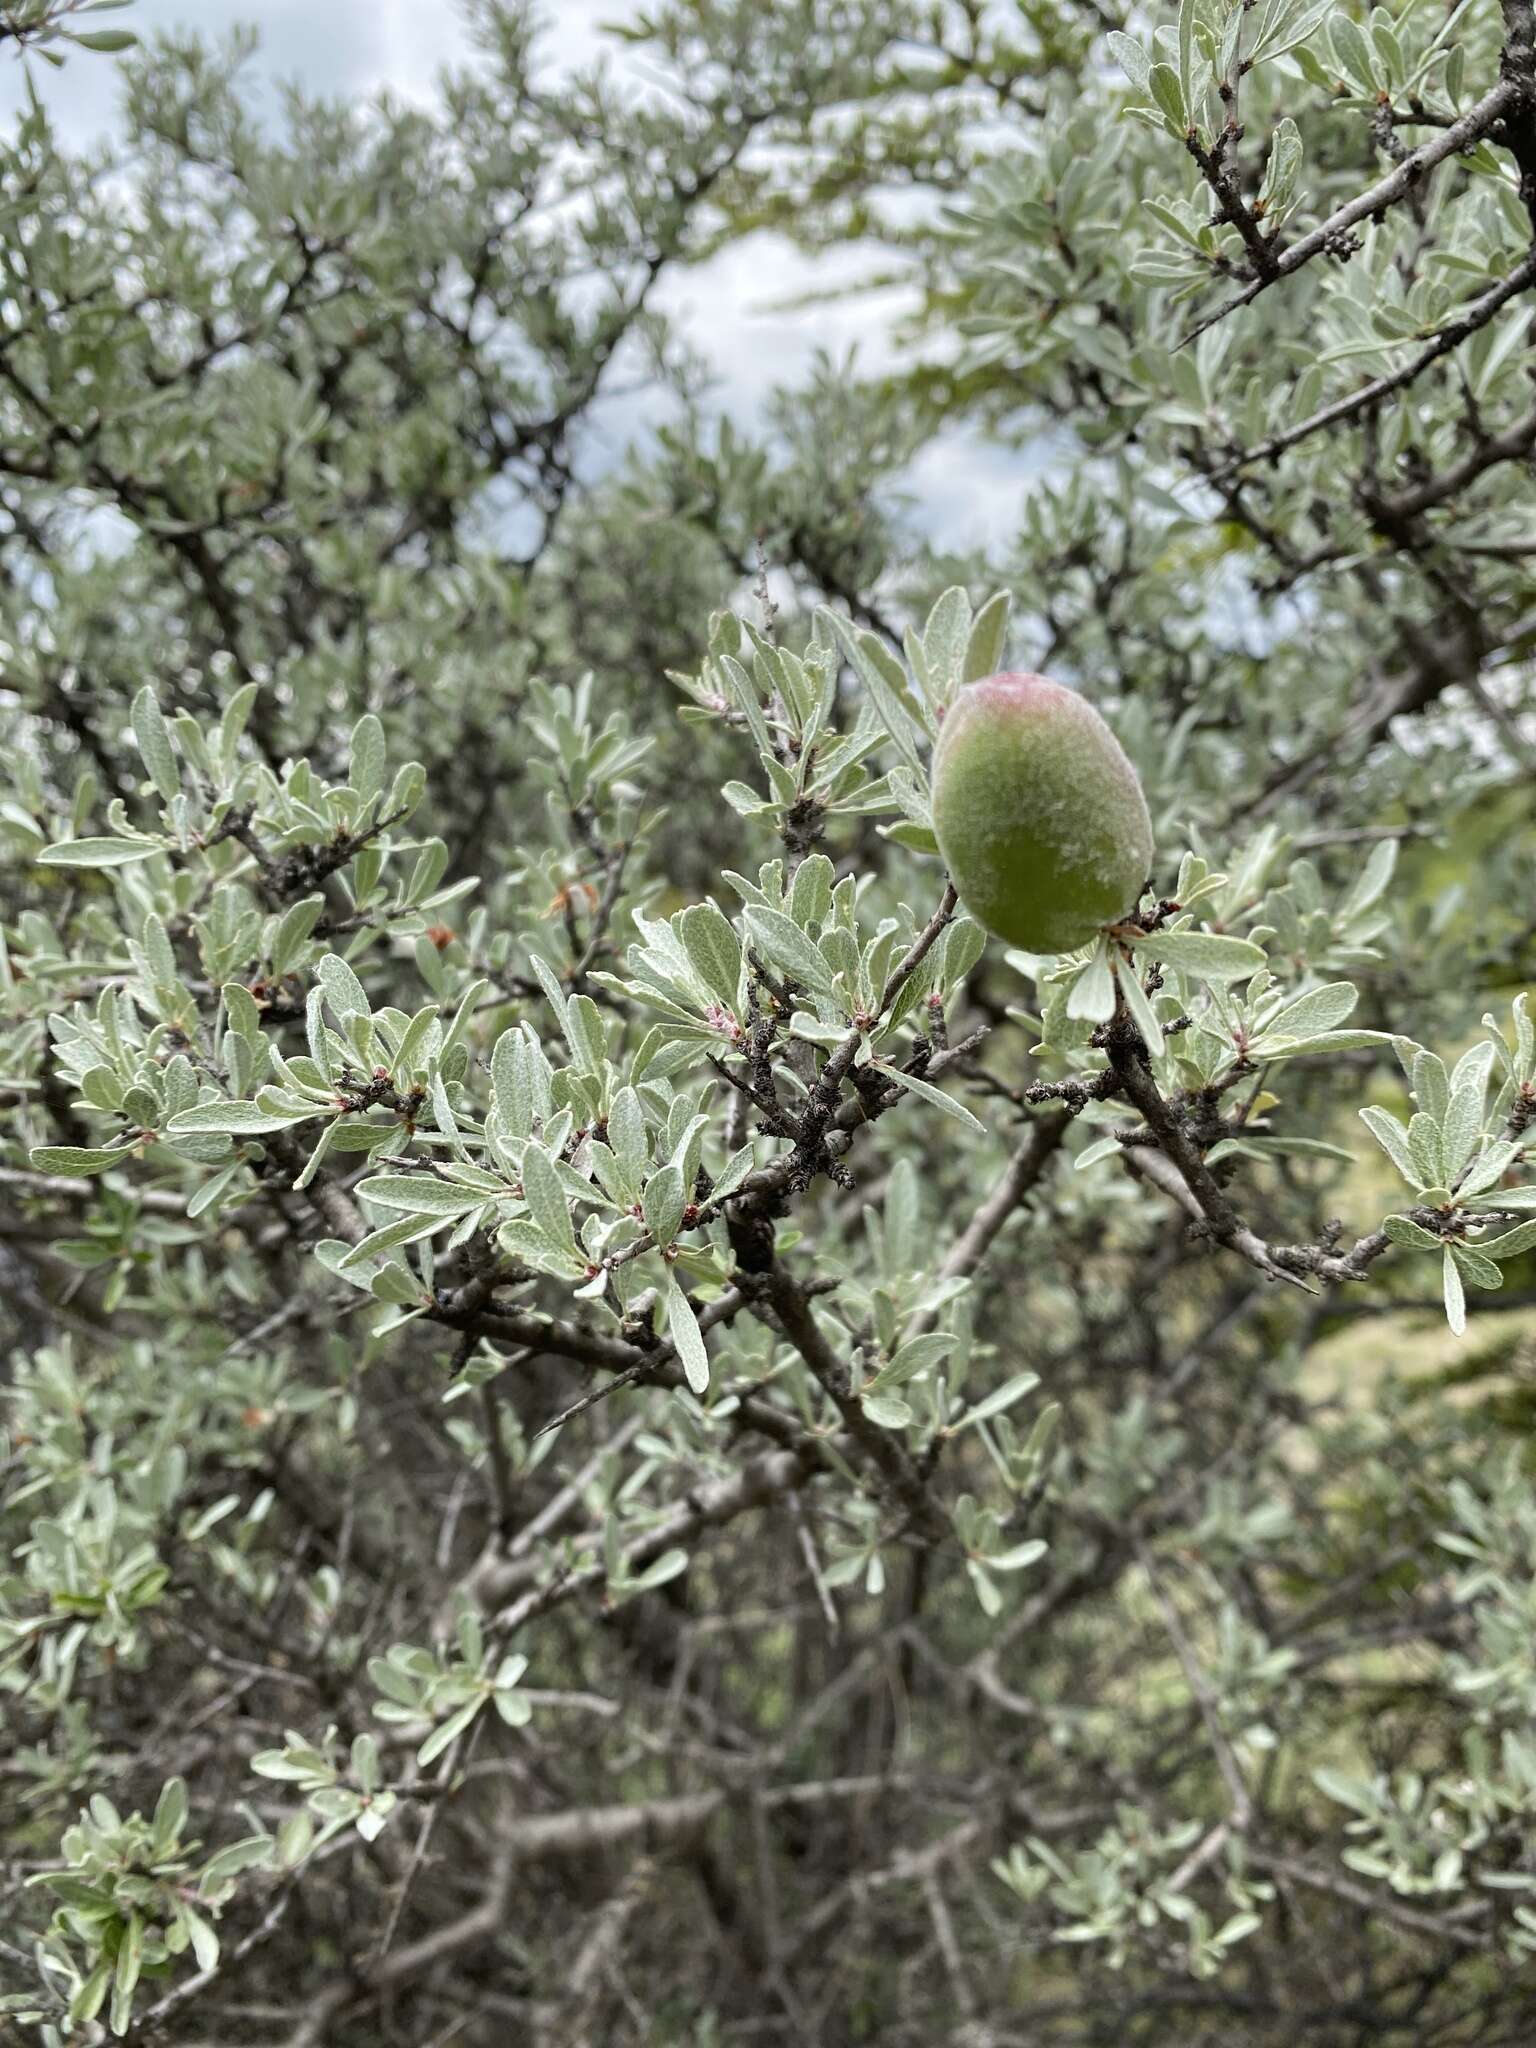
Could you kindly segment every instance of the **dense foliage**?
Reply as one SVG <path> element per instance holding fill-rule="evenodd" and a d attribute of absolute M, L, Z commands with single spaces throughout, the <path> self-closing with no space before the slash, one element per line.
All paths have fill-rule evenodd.
<path fill-rule="evenodd" d="M 250 113 L 240 45 L 128 44 L 115 5 L 3 0 L 0 53 L 123 65 L 127 124 L 110 154 L 70 155 L 35 101 L 0 159 L 0 741 L 0 1339 L 6 1364 L 0 1589 L 0 2010 L 41 2041 L 676 2042 L 1519 2044 L 1536 2026 L 1536 1479 L 1530 1453 L 1536 1127 L 1532 287 L 1536 285 L 1536 16 L 1530 2 L 658 0 L 616 32 L 614 71 L 556 78 L 524 8 L 477 0 L 478 59 L 432 111 L 289 100 L 277 129 Z M 946 881 L 928 807 L 932 744 L 960 688 L 1009 666 L 1080 686 L 1137 764 L 1157 852 L 1136 911 L 1060 959 L 989 943 Z M 909 290 L 897 372 L 829 362 L 734 425 L 656 305 L 673 272 L 771 231 Z M 1023 450 L 1018 517 L 981 552 L 918 536 L 905 483 L 980 446 Z M 603 466 L 639 385 L 653 426 Z"/>

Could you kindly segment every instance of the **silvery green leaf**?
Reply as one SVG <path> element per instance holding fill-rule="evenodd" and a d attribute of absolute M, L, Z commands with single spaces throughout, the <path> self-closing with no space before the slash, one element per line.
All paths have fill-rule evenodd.
<path fill-rule="evenodd" d="M 534 1140 L 524 1147 L 521 1172 L 525 1199 L 531 1219 L 544 1237 L 563 1251 L 576 1254 L 576 1243 L 567 1197 L 561 1178 L 550 1155 Z"/>
<path fill-rule="evenodd" d="M 437 1130 L 447 1137 L 457 1151 L 460 1144 L 460 1134 L 441 1071 L 432 1075 L 429 1090 L 429 1097 Z"/>
<path fill-rule="evenodd" d="M 387 1264 L 370 1277 L 367 1288 L 378 1300 L 399 1307 L 420 1307 L 423 1288 L 420 1283 L 403 1265 Z"/>
<path fill-rule="evenodd" d="M 747 671 L 732 655 L 722 654 L 717 657 L 719 668 L 730 692 L 747 723 L 748 730 L 760 757 L 765 761 L 773 757 L 773 743 L 763 712 L 761 697 L 756 685 Z"/>
<path fill-rule="evenodd" d="M 967 1128 L 978 1133 L 984 1133 L 985 1128 L 973 1114 L 959 1102 L 925 1079 L 906 1073 L 886 1061 L 877 1059 L 870 1062 L 876 1071 L 940 1109 Z"/>
<path fill-rule="evenodd" d="M 452 1053 L 455 1047 L 467 1038 L 482 998 L 490 988 L 490 983 L 482 978 L 469 983 L 460 999 L 452 1019 L 442 1037 L 439 1057 L 445 1059 Z"/>
<path fill-rule="evenodd" d="M 908 766 L 922 779 L 925 772 L 915 735 L 932 731 L 899 664 L 875 634 L 853 626 L 839 615 L 828 613 L 834 628 L 862 682 L 881 721 Z"/>
<path fill-rule="evenodd" d="M 1447 1246 L 1443 1256 L 1443 1292 L 1446 1316 L 1451 1331 L 1458 1336 L 1465 1332 L 1465 1297 L 1461 1274 L 1451 1250 Z"/>
<path fill-rule="evenodd" d="M 330 1767 L 323 1756 L 313 1750 L 291 1747 L 286 1750 L 267 1750 L 256 1753 L 250 1760 L 250 1769 L 257 1775 L 284 1782 L 303 1782 L 317 1778 L 324 1780 L 331 1775 Z"/>
<path fill-rule="evenodd" d="M 958 1431 L 987 1420 L 1009 1408 L 1040 1384 L 1040 1375 L 1026 1370 L 1010 1377 L 1006 1382 L 986 1395 L 973 1406 L 967 1408 L 960 1420 L 954 1427 Z M 988 1563 L 997 1563 L 996 1558 L 989 1558 Z"/>
<path fill-rule="evenodd" d="M 1477 1286 L 1492 1290 L 1503 1286 L 1503 1276 L 1497 1264 L 1481 1250 L 1465 1244 L 1455 1244 L 1450 1247 L 1454 1259 L 1465 1280 Z"/>
<path fill-rule="evenodd" d="M 625 1174 L 633 1183 L 638 1183 L 650 1154 L 643 1109 L 634 1087 L 626 1086 L 615 1094 L 609 1114 L 607 1126 L 608 1141 Z"/>
<path fill-rule="evenodd" d="M 31 1149 L 28 1156 L 31 1164 L 41 1172 L 75 1178 L 88 1177 L 131 1159 L 132 1153 L 127 1147 L 97 1148 L 66 1146 L 42 1146 Z"/>
<path fill-rule="evenodd" d="M 1182 136 L 1190 126 L 1187 105 L 1177 71 L 1167 63 L 1156 63 L 1149 72 L 1148 90 L 1164 118 L 1170 132 Z"/>
<path fill-rule="evenodd" d="M 986 932 L 972 919 L 962 915 L 951 925 L 942 942 L 937 978 L 945 988 L 953 989 L 961 983 L 982 958 L 986 945 Z"/>
<path fill-rule="evenodd" d="M 426 773 L 421 763 L 412 761 L 404 764 L 396 773 L 383 807 L 384 814 L 393 816 L 398 814 L 402 823 L 418 807 L 426 788 Z"/>
<path fill-rule="evenodd" d="M 753 1171 L 756 1164 L 755 1148 L 751 1144 L 747 1144 L 734 1153 L 715 1180 L 709 1199 L 712 1204 L 718 1204 L 742 1184 Z"/>
<path fill-rule="evenodd" d="M 177 962 L 163 920 L 153 913 L 145 918 L 141 932 L 140 942 L 151 986 L 173 988 L 178 984 Z"/>
<path fill-rule="evenodd" d="M 274 1849 L 274 1838 L 269 1835 L 254 1835 L 238 1840 L 215 1853 L 204 1866 L 200 1874 L 200 1888 L 205 1894 L 224 1880 L 245 1870 L 262 1866 L 270 1862 Z M 269 1772 L 264 1775 L 278 1776 L 284 1774 Z"/>
<path fill-rule="evenodd" d="M 601 1074 L 606 1058 L 606 1034 L 601 1011 L 589 996 L 575 995 L 570 998 L 566 1011 L 566 1034 L 580 1072 L 595 1075 Z"/>
<path fill-rule="evenodd" d="M 721 794 L 734 811 L 745 818 L 758 817 L 772 812 L 773 804 L 759 796 L 749 785 L 736 779 L 731 779 L 721 785 Z"/>
<path fill-rule="evenodd" d="M 631 1593 L 654 1590 L 679 1576 L 688 1569 L 690 1560 L 687 1552 L 679 1546 L 666 1551 L 638 1574 L 628 1579 L 625 1584 Z"/>
<path fill-rule="evenodd" d="M 1425 1185 L 1408 1141 L 1408 1134 L 1397 1118 L 1375 1106 L 1359 1110 L 1360 1117 L 1405 1180 L 1416 1189 Z"/>
<path fill-rule="evenodd" d="M 1495 1045 L 1487 1040 L 1474 1044 L 1458 1060 L 1450 1075 L 1449 1086 L 1452 1094 L 1463 1088 L 1477 1090 L 1480 1105 L 1495 1056 Z"/>
<path fill-rule="evenodd" d="M 594 1180 L 614 1205 L 622 1209 L 632 1209 L 639 1196 L 640 1191 L 636 1182 L 627 1175 L 611 1147 L 599 1141 L 593 1141 L 588 1152 L 588 1164 Z"/>
<path fill-rule="evenodd" d="M 186 1926 L 195 1962 L 200 1971 L 210 1972 L 216 1968 L 221 1950 L 217 1936 L 207 1919 L 183 1901 L 179 1911 Z"/>
<path fill-rule="evenodd" d="M 1074 1161 L 1074 1170 L 1081 1170 L 1111 1155 L 1118 1154 L 1121 1148 L 1117 1139 L 1110 1135 L 1093 1140 L 1078 1153 Z"/>
<path fill-rule="evenodd" d="M 1130 36 L 1119 30 L 1112 30 L 1107 37 L 1107 43 L 1120 68 L 1130 83 L 1140 91 L 1150 96 L 1150 83 L 1151 59 L 1141 44 Z"/>
<path fill-rule="evenodd" d="M 94 1067 L 80 1078 L 80 1094 L 97 1110 L 121 1110 L 123 1106 L 123 1085 L 110 1067 Z"/>
<path fill-rule="evenodd" d="M 1265 215 L 1272 221 L 1283 218 L 1292 200 L 1303 160 L 1303 146 L 1300 132 L 1291 116 L 1284 116 L 1276 126 L 1260 194 Z"/>
<path fill-rule="evenodd" d="M 383 791 L 387 754 L 383 727 L 376 715 L 370 712 L 358 719 L 350 736 L 349 765 L 349 784 L 365 804 Z"/>
<path fill-rule="evenodd" d="M 324 908 L 324 898 L 316 894 L 301 899 L 290 907 L 275 924 L 266 945 L 267 958 L 273 978 L 281 979 L 297 964 L 300 954 Z"/>
<path fill-rule="evenodd" d="M 259 694 L 259 687 L 255 682 L 242 685 L 228 700 L 219 723 L 216 750 L 219 762 L 226 775 L 232 771 L 236 760 L 239 739 L 243 734 Z"/>
<path fill-rule="evenodd" d="M 942 592 L 931 609 L 922 634 L 922 641 L 930 699 L 936 708 L 948 702 L 963 680 L 972 625 L 972 612 L 969 597 L 963 587 L 955 585 Z"/>
<path fill-rule="evenodd" d="M 441 1046 L 441 1032 L 437 1012 L 428 1006 L 414 1015 L 401 1038 L 391 1064 L 391 1073 L 398 1078 L 409 1078 L 435 1056 Z"/>
<path fill-rule="evenodd" d="M 145 1925 L 142 1915 L 135 1909 L 130 1909 L 119 1943 L 116 1956 L 110 2018 L 111 2030 L 118 2036 L 126 2035 L 131 2019 L 132 1998 L 143 1967 L 145 1938 Z"/>
<path fill-rule="evenodd" d="M 308 1803 L 310 1810 L 325 1820 L 334 1821 L 352 1821 L 361 1807 L 361 1796 L 350 1788 L 331 1784 L 311 1794 Z"/>
<path fill-rule="evenodd" d="M 437 1759 L 472 1723 L 484 1703 L 484 1696 L 478 1695 L 460 1707 L 429 1735 L 416 1752 L 417 1764 L 424 1767 Z"/>
<path fill-rule="evenodd" d="M 1410 1069 L 1413 1094 L 1416 1107 L 1437 1122 L 1444 1116 L 1449 1103 L 1450 1085 L 1443 1062 L 1433 1053 L 1420 1049 L 1413 1053 Z"/>
<path fill-rule="evenodd" d="M 311 1185 L 322 1166 L 327 1154 L 343 1130 L 343 1123 L 339 1120 L 333 1120 L 325 1125 L 317 1141 L 312 1148 L 304 1165 L 291 1184 L 295 1191 L 301 1191 Z"/>
<path fill-rule="evenodd" d="M 692 1307 L 674 1275 L 669 1272 L 666 1293 L 668 1329 L 691 1392 L 701 1397 L 707 1392 L 709 1384 L 709 1359 L 703 1335 Z"/>
<path fill-rule="evenodd" d="M 1250 1048 L 1252 1056 L 1270 1062 L 1311 1055 L 1371 1049 L 1391 1042 L 1391 1034 L 1366 1029 L 1327 1031 L 1290 1042 L 1277 1036 L 1272 1038 L 1267 1028 L 1262 1037 L 1254 1041 Z"/>
<path fill-rule="evenodd" d="M 264 1108 L 259 1097 L 256 1102 L 231 1101 L 198 1104 L 177 1114 L 167 1126 L 167 1135 L 173 1137 L 189 1133 L 223 1133 L 235 1136 L 255 1136 L 282 1130 L 325 1113 L 320 1105 L 308 1104 L 302 1108 Z"/>
<path fill-rule="evenodd" d="M 649 1177 L 644 1190 L 643 1209 L 645 1223 L 659 1247 L 670 1245 L 675 1239 L 682 1220 L 686 1198 L 682 1173 L 677 1166 L 669 1164 L 660 1168 Z"/>
<path fill-rule="evenodd" d="M 1044 1539 L 1032 1538 L 1003 1551 L 990 1553 L 985 1558 L 986 1569 L 1009 1573 L 1027 1568 L 1047 1553 L 1049 1546 Z"/>
<path fill-rule="evenodd" d="M 453 1216 L 482 1206 L 486 1199 L 485 1192 L 452 1184 L 429 1175 L 386 1175 L 365 1179 L 358 1184 L 356 1193 L 378 1206 L 422 1215 Z"/>
<path fill-rule="evenodd" d="M 1453 1089 L 1441 1128 L 1441 1146 L 1445 1175 L 1453 1180 L 1472 1152 L 1480 1134 L 1483 1114 L 1484 1084 L 1480 1078 L 1474 1077 Z"/>
<path fill-rule="evenodd" d="M 943 1361 L 954 1350 L 957 1340 L 955 1334 L 940 1332 L 914 1338 L 899 1346 L 893 1357 L 865 1384 L 864 1393 L 883 1392 L 900 1385 Z"/>
<path fill-rule="evenodd" d="M 1000 670 L 1003 661 L 1012 602 L 1011 593 L 1000 590 L 981 607 L 970 627 L 960 675 L 961 685 L 988 677 Z M 1116 38 L 1112 35 L 1110 39 L 1112 46 Z"/>
<path fill-rule="evenodd" d="M 1337 14 L 1329 22 L 1328 39 L 1336 67 L 1362 95 L 1371 95 L 1385 86 L 1385 80 L 1378 77 L 1375 59 L 1366 37 L 1358 25 L 1347 15 Z M 1385 841 L 1385 845 L 1395 845 L 1394 841 Z"/>
<path fill-rule="evenodd" d="M 181 781 L 169 732 L 153 689 L 146 685 L 134 698 L 131 714 L 133 729 L 145 766 L 160 796 L 169 804 L 180 794 Z"/>
<path fill-rule="evenodd" d="M 503 1130 L 514 1137 L 526 1137 L 532 1129 L 534 1110 L 531 1082 L 526 1067 L 526 1046 L 522 1030 L 516 1027 L 501 1033 L 493 1047 L 491 1061 L 492 1095 L 496 1116 Z"/>
<path fill-rule="evenodd" d="M 1335 1031 L 1352 1013 L 1358 1001 L 1358 991 L 1352 982 L 1338 981 L 1305 993 L 1288 1002 L 1263 1024 L 1263 1034 L 1266 1039 L 1272 1034 L 1300 1040 Z"/>
<path fill-rule="evenodd" d="M 1247 978 L 1265 965 L 1265 951 L 1248 940 L 1187 929 L 1151 933 L 1134 939 L 1135 954 L 1156 960 L 1200 980 L 1221 984 Z"/>
<path fill-rule="evenodd" d="M 262 1037 L 259 1008 L 249 990 L 239 983 L 226 983 L 220 991 L 226 1021 L 226 1031 L 258 1044 Z"/>
<path fill-rule="evenodd" d="M 1245 1133 L 1241 1142 L 1244 1150 L 1255 1157 L 1286 1156 L 1333 1159 L 1348 1163 L 1355 1156 L 1345 1149 L 1321 1140 Z M 1213 1163 L 1224 1154 L 1224 1148 L 1230 1141 L 1223 1140 L 1218 1142 L 1206 1156 L 1207 1163 Z"/>
<path fill-rule="evenodd" d="M 48 846 L 36 856 L 38 864 L 63 867 L 118 867 L 145 860 L 162 850 L 158 843 L 114 838 L 83 838 Z"/>
<path fill-rule="evenodd" d="M 1419 1110 L 1410 1120 L 1408 1131 L 1408 1147 L 1422 1184 L 1440 1184 L 1448 1179 L 1439 1123 L 1433 1116 Z"/>
<path fill-rule="evenodd" d="M 916 853 L 932 856 L 938 854 L 940 850 L 936 836 L 930 827 L 909 821 L 904 821 L 878 827 L 882 836 Z"/>
<path fill-rule="evenodd" d="M 1517 1256 L 1536 1246 L 1536 1220 L 1522 1224 L 1494 1239 L 1480 1239 L 1478 1249 L 1481 1254 L 1492 1259 L 1502 1260 Z"/>
<path fill-rule="evenodd" d="M 153 1816 L 154 1846 L 158 1854 L 163 1855 L 179 1837 L 188 1815 L 189 1805 L 185 1780 L 177 1775 L 166 1781 L 157 1800 Z"/>
<path fill-rule="evenodd" d="M 1490 1189 L 1485 1185 L 1466 1205 L 1472 1212 L 1505 1210 L 1520 1213 L 1536 1210 L 1536 1186 L 1527 1186 L 1508 1189 L 1497 1187 Z M 1468 1182 L 1460 1192 L 1460 1199 L 1466 1202 Z"/>
<path fill-rule="evenodd" d="M 709 1125 L 709 1117 L 695 1113 L 681 1123 L 675 1114 L 668 1126 L 667 1138 L 670 1145 L 670 1162 L 681 1173 L 684 1190 L 691 1190 L 697 1178 L 702 1159 L 703 1136 Z M 685 1109 L 687 1104 L 675 1103 L 674 1111 Z"/>
<path fill-rule="evenodd" d="M 1536 1058 L 1536 1018 L 1531 1017 L 1527 992 L 1523 991 L 1512 1002 L 1511 1011 L 1516 1040 L 1517 1056 L 1522 1068 L 1529 1071 Z"/>
<path fill-rule="evenodd" d="M 1194 80 L 1195 53 L 1194 49 L 1197 0 L 1180 0 L 1178 20 L 1178 78 L 1183 101 L 1186 107 L 1193 109 L 1195 97 Z"/>
<path fill-rule="evenodd" d="M 1385 1218 L 1381 1226 L 1384 1233 L 1392 1242 L 1408 1248 L 1423 1250 L 1439 1250 L 1443 1248 L 1443 1241 L 1409 1217 L 1395 1214 Z"/>
<path fill-rule="evenodd" d="M 796 871 L 786 901 L 786 913 L 803 932 L 822 924 L 830 910 L 834 872 L 832 863 L 824 854 L 811 854 L 802 860 Z"/>
<path fill-rule="evenodd" d="M 337 955 L 329 954 L 320 958 L 313 970 L 333 1015 L 339 1023 L 352 1013 L 367 1018 L 372 1015 L 369 1003 L 360 983 L 348 964 Z"/>
<path fill-rule="evenodd" d="M 975 1559 L 966 1559 L 966 1570 L 983 1612 L 990 1619 L 994 1619 L 1002 1610 L 1002 1595 Z"/>
<path fill-rule="evenodd" d="M 1311 1773 L 1312 1780 L 1326 1796 L 1337 1803 L 1345 1805 L 1366 1818 L 1375 1818 L 1380 1809 L 1380 1802 L 1369 1780 L 1351 1776 L 1331 1768 L 1318 1768 Z"/>
<path fill-rule="evenodd" d="M 1330 15 L 1338 0 L 1310 0 L 1299 13 L 1292 15 L 1282 9 L 1268 33 L 1257 42 L 1252 53 L 1253 61 L 1280 56 L 1307 41 Z"/>
<path fill-rule="evenodd" d="M 738 1002 L 741 964 L 741 943 L 732 924 L 712 902 L 690 906 L 682 915 L 680 923 L 681 935 L 691 963 L 701 979 L 722 1006 L 733 1013 Z"/>
<path fill-rule="evenodd" d="M 1116 973 L 1126 1007 L 1141 1034 L 1149 1055 L 1153 1058 L 1160 1057 L 1165 1048 L 1164 1035 L 1152 1001 L 1143 988 L 1134 961 L 1116 960 Z M 1068 1012 L 1072 1014 L 1072 999 L 1069 997 Z"/>
<path fill-rule="evenodd" d="M 566 1011 L 568 998 L 567 992 L 551 966 L 540 953 L 530 947 L 527 955 L 529 964 L 545 995 L 563 1032 L 565 1028 Z"/>
<path fill-rule="evenodd" d="M 834 978 L 841 977 L 843 989 L 864 1005 L 873 1005 L 875 987 L 882 986 L 895 949 L 895 933 L 889 930 L 862 950 L 854 933 L 841 924 L 834 922 L 829 924 L 817 943 L 820 952 Z"/>
<path fill-rule="evenodd" d="M 1115 1003 L 1115 983 L 1106 943 L 1100 940 L 1087 964 L 1079 971 L 1068 992 L 1066 1000 L 1066 1013 L 1068 1017 L 1094 1022 L 1104 1022 L 1114 1015 Z"/>
<path fill-rule="evenodd" d="M 833 990 L 833 972 L 813 940 L 785 912 L 750 904 L 743 915 L 752 943 L 769 965 L 796 982 L 821 994 L 831 994 Z"/>

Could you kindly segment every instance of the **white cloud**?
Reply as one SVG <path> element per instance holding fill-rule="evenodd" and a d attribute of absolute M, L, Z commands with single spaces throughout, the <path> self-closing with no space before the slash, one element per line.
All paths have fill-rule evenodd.
<path fill-rule="evenodd" d="M 774 386 L 794 383 L 819 348 L 839 358 L 855 348 L 860 373 L 895 368 L 899 354 L 891 326 L 910 301 L 899 286 L 868 293 L 855 288 L 875 260 L 872 252 L 844 248 L 811 259 L 782 236 L 761 234 L 725 250 L 701 269 L 674 272 L 656 301 L 716 373 L 715 401 L 740 421 L 756 424 Z M 262 37 L 252 73 L 261 102 L 275 80 L 297 79 L 317 94 L 366 95 L 385 89 L 417 103 L 430 102 L 441 69 L 474 61 L 473 45 L 461 13 L 437 0 L 138 0 L 128 18 L 144 39 L 160 32 L 196 30 L 210 39 L 253 19 Z M 944 544 L 963 547 L 996 538 L 1010 526 L 1022 481 L 1040 464 L 958 432 L 920 460 L 912 475 L 916 522 Z M 61 71 L 33 63 L 39 89 L 68 145 L 83 149 L 109 136 L 120 122 L 118 69 L 111 59 L 76 52 Z M 603 48 L 602 25 L 637 11 L 638 0 L 553 0 L 546 7 L 547 51 L 557 67 L 587 62 Z M 595 426 L 588 464 L 602 468 L 655 411 L 643 401 L 615 403 Z M 25 103 L 24 73 L 16 60 L 0 61 L 0 134 Z M 784 304 L 814 292 L 830 295 L 811 305 Z"/>
<path fill-rule="evenodd" d="M 370 10 L 376 24 L 377 52 L 373 65 L 359 84 L 365 94 L 386 87 L 398 96 L 421 102 L 431 101 L 437 75 L 442 68 L 462 65 L 472 57 L 471 43 L 460 16 L 437 5 L 417 5 L 414 0 L 377 0 Z"/>
<path fill-rule="evenodd" d="M 717 396 L 736 417 L 752 420 L 775 385 L 796 382 L 819 350 L 840 361 L 856 349 L 858 371 L 870 375 L 894 367 L 898 357 L 891 322 L 912 303 L 911 293 L 886 285 L 876 292 L 857 288 L 871 267 L 868 257 L 851 248 L 809 257 L 781 235 L 763 233 L 724 249 L 703 267 L 673 271 L 657 302 L 717 370 Z"/>
<path fill-rule="evenodd" d="M 195 33 L 214 41 L 238 25 L 255 26 L 261 39 L 254 70 L 263 81 L 297 78 L 319 94 L 368 93 L 384 86 L 411 100 L 429 100 L 439 69 L 471 59 L 472 45 L 461 10 L 440 0 L 137 0 L 123 19 L 145 42 L 160 33 Z M 75 51 L 60 70 L 32 58 L 31 71 L 61 133 L 72 145 L 83 146 L 108 135 L 118 122 L 119 86 L 112 60 Z M 632 11 L 632 0 L 557 0 L 548 10 L 547 45 L 556 62 L 571 63 L 591 56 L 598 46 L 600 25 Z M 20 60 L 11 56 L 0 64 L 0 122 L 7 121 L 25 106 L 25 71 Z"/>

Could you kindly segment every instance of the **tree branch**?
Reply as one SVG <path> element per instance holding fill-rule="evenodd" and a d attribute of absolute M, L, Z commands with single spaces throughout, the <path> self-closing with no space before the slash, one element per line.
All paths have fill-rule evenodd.
<path fill-rule="evenodd" d="M 849 1368 L 832 1350 L 805 1295 L 783 1268 L 775 1265 L 755 1279 L 754 1290 L 773 1310 L 781 1329 L 834 1404 L 846 1429 L 901 1507 L 911 1525 L 930 1542 L 941 1541 L 951 1534 L 948 1518 L 929 1493 L 896 1435 L 870 1420 L 852 1387 Z"/>
<path fill-rule="evenodd" d="M 1406 388 L 1433 363 L 1486 324 L 1510 300 L 1536 281 L 1536 247 L 1503 279 L 1468 304 L 1440 330 L 1426 348 L 1402 369 L 1380 377 L 1316 412 L 1303 422 L 1237 455 L 1213 480 L 1229 479 L 1248 465 L 1270 460 L 1318 432 L 1362 414 L 1394 392 Z"/>
<path fill-rule="evenodd" d="M 1361 221 L 1380 214 L 1407 195 L 1434 166 L 1490 135 L 1520 98 L 1514 81 L 1503 78 L 1462 117 L 1408 154 L 1387 174 L 1364 192 L 1335 210 L 1317 227 L 1278 254 L 1271 269 L 1194 326 L 1179 340 L 1181 348 L 1325 251 L 1344 252 L 1349 231 Z"/>

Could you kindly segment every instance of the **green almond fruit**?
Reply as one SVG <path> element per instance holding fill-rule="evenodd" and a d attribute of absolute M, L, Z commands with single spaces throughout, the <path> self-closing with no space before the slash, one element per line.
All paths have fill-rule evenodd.
<path fill-rule="evenodd" d="M 1047 954 L 1076 950 L 1134 909 L 1149 876 L 1153 850 L 1151 822 L 1137 773 L 1105 721 L 1082 696 L 1037 674 L 1003 672 L 963 687 L 945 713 L 932 768 L 932 823 L 954 887 L 969 914 L 996 935 L 1032 953 Z"/>

